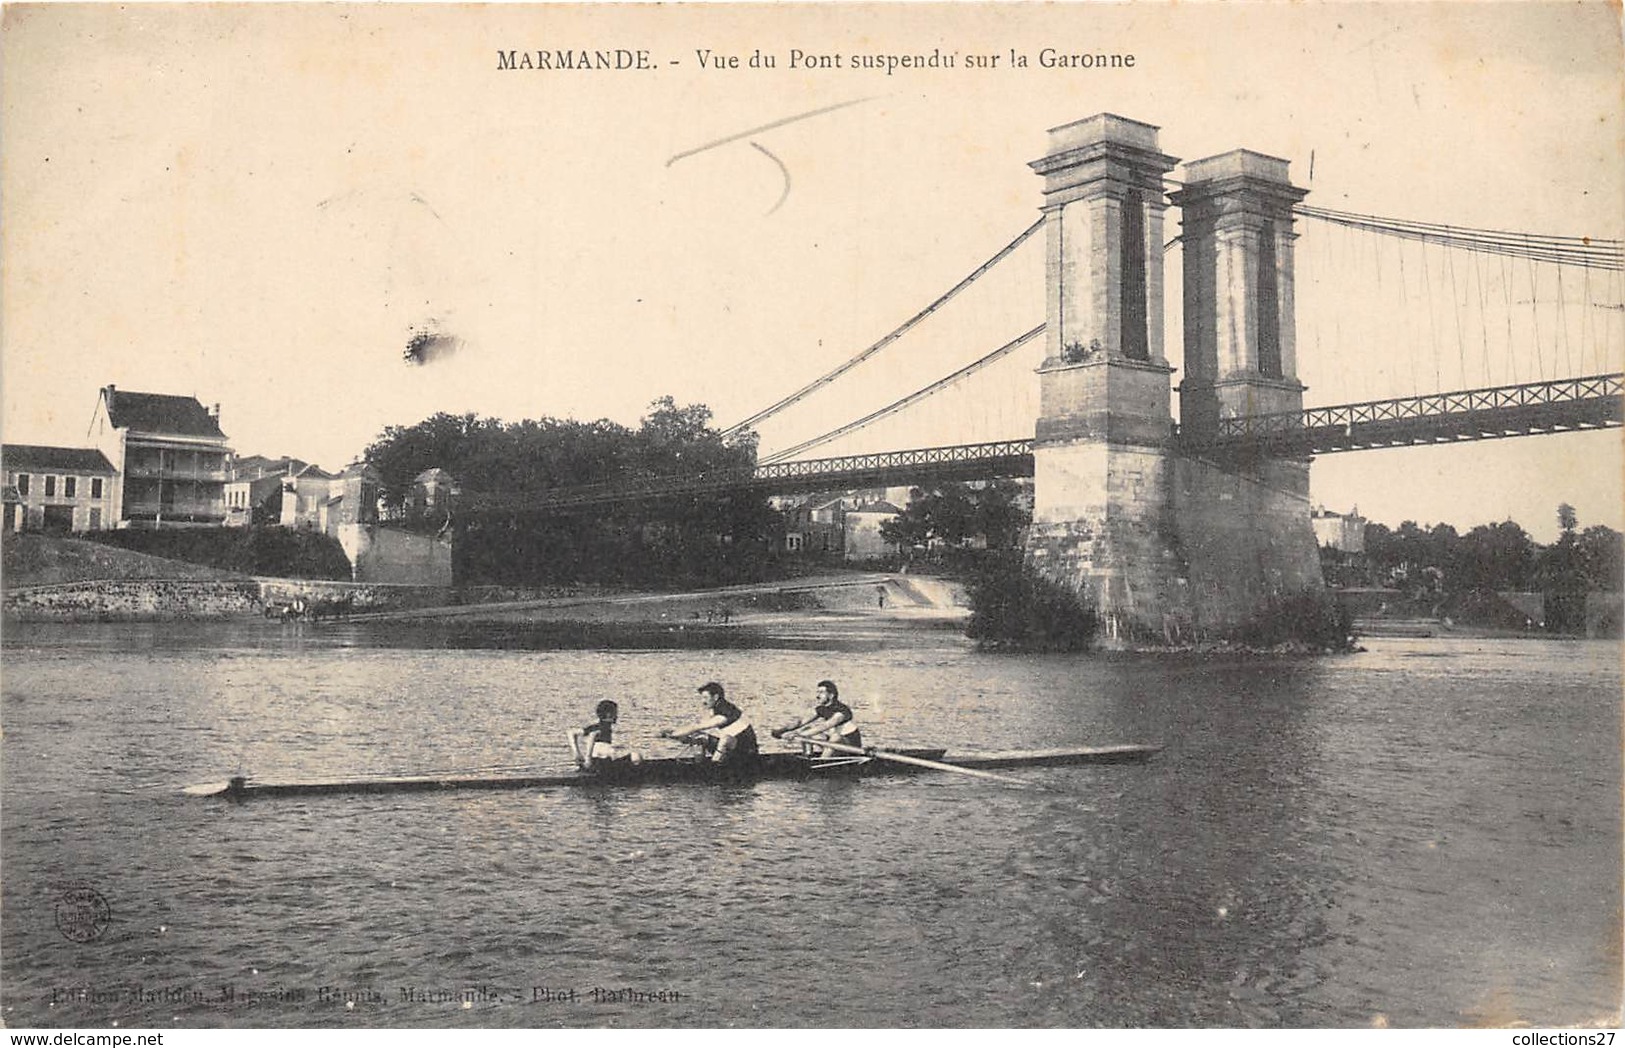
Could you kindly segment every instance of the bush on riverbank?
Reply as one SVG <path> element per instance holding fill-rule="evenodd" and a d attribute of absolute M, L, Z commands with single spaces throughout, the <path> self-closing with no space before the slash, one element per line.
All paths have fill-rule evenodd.
<path fill-rule="evenodd" d="M 276 527 L 238 528 L 221 527 L 162 530 L 121 530 L 84 533 L 85 539 L 141 553 L 248 575 L 349 581 L 352 576 L 348 559 L 336 538 L 314 531 Z"/>
<path fill-rule="evenodd" d="M 1046 579 L 1026 565 L 1020 553 L 988 554 L 971 575 L 967 587 L 972 614 L 966 633 L 986 647 L 1026 651 L 1079 651 L 1089 649 L 1099 624 L 1094 610 L 1086 606 L 1075 591 Z"/>
<path fill-rule="evenodd" d="M 1263 649 L 1297 645 L 1333 652 L 1353 650 L 1352 612 L 1328 592 L 1304 592 L 1296 594 L 1271 597 L 1245 622 L 1233 631 L 1230 639 L 1247 647 Z"/>

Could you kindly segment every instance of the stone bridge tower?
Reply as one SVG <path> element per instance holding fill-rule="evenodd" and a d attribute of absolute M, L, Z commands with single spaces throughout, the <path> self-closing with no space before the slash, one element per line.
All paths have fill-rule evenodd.
<path fill-rule="evenodd" d="M 1047 355 L 1039 370 L 1041 395 L 1034 445 L 1034 516 L 1027 543 L 1027 560 L 1046 576 L 1079 590 L 1098 610 L 1107 639 L 1156 638 L 1222 629 L 1246 619 L 1268 596 L 1321 587 L 1319 562 L 1309 517 L 1308 464 L 1234 456 L 1220 460 L 1189 451 L 1193 436 L 1212 433 L 1220 417 L 1299 409 L 1303 390 L 1295 375 L 1291 206 L 1305 194 L 1286 182 L 1286 162 L 1241 150 L 1187 165 L 1187 187 L 1174 198 L 1184 210 L 1186 380 L 1181 387 L 1182 439 L 1176 440 L 1170 409 L 1170 368 L 1163 348 L 1164 177 L 1179 161 L 1159 152 L 1158 128 L 1111 114 L 1100 114 L 1050 131 L 1050 152 L 1031 166 L 1043 177 L 1047 241 Z"/>

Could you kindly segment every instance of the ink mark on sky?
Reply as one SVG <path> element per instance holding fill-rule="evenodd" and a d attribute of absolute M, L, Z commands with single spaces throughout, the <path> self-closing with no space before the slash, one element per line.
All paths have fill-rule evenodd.
<path fill-rule="evenodd" d="M 665 163 L 668 168 L 679 160 L 731 143 L 802 120 L 832 112 L 870 100 L 869 98 L 860 98 L 791 116 L 748 130 L 716 140 L 708 144 L 675 154 Z M 778 210 L 787 198 L 791 187 L 791 179 L 787 167 L 778 157 L 756 141 L 750 140 L 750 145 L 773 162 L 779 169 L 784 183 L 779 199 L 765 214 L 770 215 Z"/>
<path fill-rule="evenodd" d="M 867 97 L 839 103 L 787 117 L 719 139 L 701 146 L 675 154 L 667 161 L 666 166 L 670 167 L 677 161 L 720 146 L 748 138 L 802 120 L 826 114 L 871 100 Z"/>
<path fill-rule="evenodd" d="M 441 330 L 437 321 L 431 317 L 424 325 L 413 328 L 403 354 L 403 359 L 408 365 L 423 366 L 454 354 L 461 344 L 459 339 Z"/>
<path fill-rule="evenodd" d="M 779 209 L 787 198 L 791 187 L 791 180 L 788 170 L 778 157 L 755 141 L 751 141 L 750 145 L 773 161 L 780 169 L 783 179 L 783 189 L 779 198 L 766 214 L 770 215 Z"/>
<path fill-rule="evenodd" d="M 421 195 L 414 191 L 410 194 L 409 199 L 425 208 L 435 219 L 444 222 L 444 220 L 438 213 Z"/>

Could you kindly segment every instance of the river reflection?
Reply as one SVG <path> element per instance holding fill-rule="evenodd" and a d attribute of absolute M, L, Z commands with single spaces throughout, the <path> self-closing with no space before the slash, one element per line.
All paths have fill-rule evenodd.
<path fill-rule="evenodd" d="M 1597 1023 L 1613 1009 L 1620 979 L 1620 678 L 1614 645 L 1520 640 L 1373 639 L 1368 653 L 1330 659 L 1272 661 L 980 656 L 947 632 L 751 648 L 737 629 L 729 647 L 558 648 L 533 628 L 343 627 L 302 631 L 254 625 L 22 627 L 7 630 L 3 682 L 4 1005 L 7 1025 L 520 1026 L 1392 1026 Z M 974 749 L 1159 741 L 1168 748 L 1148 765 L 1024 771 L 1058 791 L 1039 794 L 946 775 L 875 781 L 324 798 L 232 804 L 179 796 L 178 786 L 237 774 L 293 779 L 518 766 L 564 770 L 563 730 L 586 721 L 597 698 L 617 698 L 626 741 L 665 753 L 654 731 L 691 714 L 693 687 L 713 678 L 767 725 L 805 705 L 822 677 L 838 679 L 872 742 Z M 98 939 L 75 943 L 60 930 L 56 904 L 76 885 L 102 894 L 112 918 Z"/>

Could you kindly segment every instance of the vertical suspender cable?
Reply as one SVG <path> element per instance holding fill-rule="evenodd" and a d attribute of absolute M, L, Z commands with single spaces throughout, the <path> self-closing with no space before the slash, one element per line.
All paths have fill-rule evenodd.
<path fill-rule="evenodd" d="M 1433 300 L 1428 262 L 1428 244 L 1425 240 L 1422 245 L 1422 257 L 1424 284 L 1423 299 L 1427 306 L 1433 361 L 1435 368 L 1435 392 L 1443 390 L 1437 332 L 1434 317 Z"/>
<path fill-rule="evenodd" d="M 1586 349 L 1591 346 L 1593 362 L 1589 372 L 1594 374 L 1603 372 L 1601 361 L 1596 352 L 1594 336 L 1595 325 L 1592 319 L 1593 303 L 1592 299 L 1590 269 L 1585 267 L 1582 271 L 1583 286 L 1582 297 L 1582 310 L 1580 328 L 1582 369 L 1583 368 Z"/>
<path fill-rule="evenodd" d="M 1544 360 L 1544 353 L 1540 336 L 1537 283 L 1536 278 L 1536 262 L 1532 257 L 1525 261 L 1529 269 L 1533 339 L 1535 344 L 1537 376 L 1540 381 L 1545 381 Z"/>
<path fill-rule="evenodd" d="M 1565 291 L 1563 277 L 1563 268 L 1560 264 L 1555 267 L 1557 294 L 1557 316 L 1565 370 L 1569 377 L 1577 377 L 1570 354 L 1570 341 L 1567 329 Z"/>
<path fill-rule="evenodd" d="M 1493 379 L 1490 350 L 1488 345 L 1487 326 L 1487 303 L 1484 284 L 1484 278 L 1481 254 L 1475 250 L 1470 252 L 1473 263 L 1473 273 L 1477 285 L 1479 302 L 1478 318 L 1480 322 L 1481 336 L 1486 382 L 1491 385 L 1495 384 Z"/>
<path fill-rule="evenodd" d="M 1407 277 L 1404 263 L 1405 257 L 1405 239 L 1397 239 L 1398 252 L 1400 296 L 1401 313 L 1408 324 L 1411 314 L 1408 301 Z M 1420 392 L 1416 371 L 1415 352 L 1407 331 L 1403 332 L 1409 368 L 1411 386 L 1409 392 L 1414 393 Z"/>
<path fill-rule="evenodd" d="M 1446 246 L 1444 250 L 1450 281 L 1452 310 L 1455 319 L 1458 335 L 1458 360 L 1461 388 L 1470 388 L 1475 384 L 1469 381 L 1465 368 L 1465 339 L 1461 317 L 1463 307 L 1457 283 L 1454 265 L 1454 250 Z"/>
<path fill-rule="evenodd" d="M 1516 345 L 1513 327 L 1513 315 L 1511 294 L 1512 272 L 1512 262 L 1508 256 L 1500 256 L 1501 286 L 1505 308 L 1508 363 L 1509 367 L 1510 381 L 1515 384 L 1519 382 L 1519 375 L 1516 363 Z"/>

